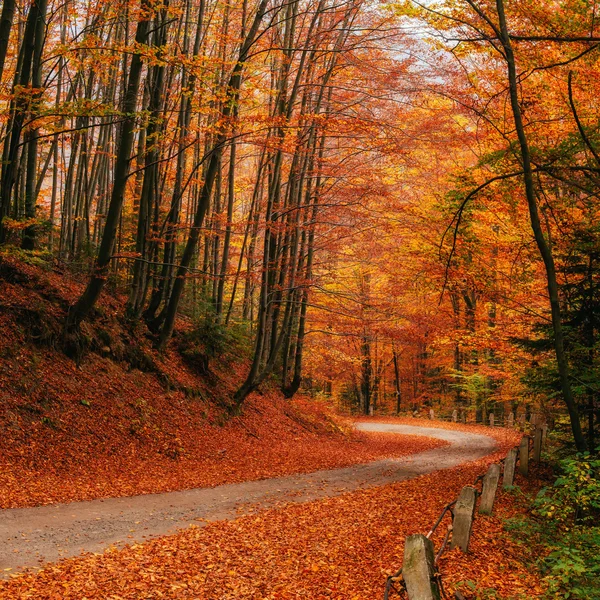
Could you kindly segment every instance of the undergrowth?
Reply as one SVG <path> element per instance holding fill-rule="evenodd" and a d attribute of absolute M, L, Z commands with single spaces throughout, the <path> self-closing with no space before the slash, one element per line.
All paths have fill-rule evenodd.
<path fill-rule="evenodd" d="M 505 524 L 506 529 L 518 540 L 529 546 L 531 559 L 543 575 L 547 588 L 547 598 L 559 598 L 579 600 L 600 600 L 600 459 L 587 453 L 581 453 L 558 460 L 554 465 L 558 476 L 538 493 L 531 501 L 529 517 L 508 520 Z"/>
<path fill-rule="evenodd" d="M 226 361 L 232 358 L 238 359 L 243 358 L 248 359 L 251 351 L 248 334 L 242 325 L 225 326 L 210 313 L 196 320 L 190 329 L 181 333 L 177 347 L 179 352 L 189 366 L 200 375 L 209 375 L 211 363 L 215 360 Z"/>

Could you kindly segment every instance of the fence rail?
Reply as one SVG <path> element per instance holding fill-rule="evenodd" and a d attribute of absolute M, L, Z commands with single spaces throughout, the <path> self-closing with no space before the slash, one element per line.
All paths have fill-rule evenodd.
<path fill-rule="evenodd" d="M 530 458 L 539 464 L 547 430 L 546 424 L 536 423 L 533 436 L 523 435 L 520 444 L 511 448 L 503 459 L 490 465 L 486 473 L 478 475 L 472 485 L 463 487 L 458 497 L 443 508 L 427 535 L 417 534 L 406 537 L 403 565 L 396 573 L 387 578 L 384 591 L 384 600 L 390 600 L 392 594 L 412 600 L 434 600 L 449 599 L 445 589 L 442 574 L 439 569 L 439 560 L 447 548 L 457 547 L 467 553 L 476 513 L 477 502 L 479 498 L 479 514 L 491 515 L 501 474 L 503 487 L 507 489 L 513 486 L 515 472 L 517 465 L 522 476 L 528 477 Z M 447 515 L 451 519 L 437 553 L 431 538 L 444 520 Z M 460 593 L 456 592 L 455 596 L 456 600 L 465 600 Z"/>

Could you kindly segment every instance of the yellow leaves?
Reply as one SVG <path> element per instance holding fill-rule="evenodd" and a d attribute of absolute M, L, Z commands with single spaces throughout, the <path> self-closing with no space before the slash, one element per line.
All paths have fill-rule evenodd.
<path fill-rule="evenodd" d="M 4 217 L 2 220 L 3 226 L 7 229 L 14 232 L 21 231 L 31 226 L 37 225 L 40 221 L 36 218 L 22 219 L 16 220 L 9 217 Z"/>
<path fill-rule="evenodd" d="M 409 0 L 402 0 L 400 1 L 395 1 L 384 4 L 384 7 L 393 12 L 398 17 L 418 18 L 423 16 L 423 10 L 414 3 Z"/>

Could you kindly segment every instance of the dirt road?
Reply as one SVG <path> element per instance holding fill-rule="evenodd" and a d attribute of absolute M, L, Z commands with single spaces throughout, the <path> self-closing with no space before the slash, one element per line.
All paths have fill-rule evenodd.
<path fill-rule="evenodd" d="M 170 534 L 191 524 L 201 526 L 203 522 L 235 518 L 278 503 L 304 502 L 363 488 L 405 480 L 480 458 L 494 451 L 497 442 L 487 436 L 459 431 L 395 424 L 367 422 L 356 425 L 362 430 L 426 436 L 447 441 L 450 445 L 399 459 L 388 459 L 344 468 L 216 487 L 165 493 L 0 511 L 0 577 L 84 552 L 101 552 L 109 546 L 143 541 L 147 538 Z"/>

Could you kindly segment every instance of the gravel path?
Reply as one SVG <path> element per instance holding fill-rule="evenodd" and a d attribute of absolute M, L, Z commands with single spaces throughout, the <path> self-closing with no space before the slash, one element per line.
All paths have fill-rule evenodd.
<path fill-rule="evenodd" d="M 426 436 L 447 441 L 450 445 L 398 459 L 387 459 L 350 467 L 215 487 L 123 498 L 107 499 L 0 511 L 0 577 L 83 552 L 101 552 L 109 546 L 143 541 L 147 538 L 171 534 L 192 524 L 201 526 L 203 522 L 235 518 L 278 503 L 301 503 L 358 489 L 409 479 L 486 456 L 496 448 L 496 442 L 487 436 L 459 431 L 387 423 L 365 422 L 357 425 L 361 430 Z"/>

